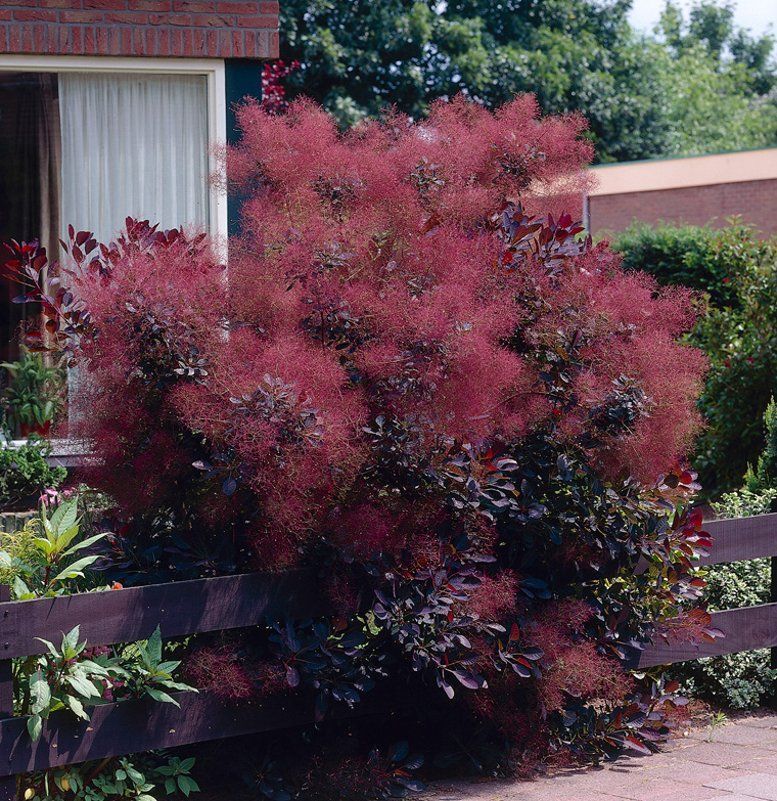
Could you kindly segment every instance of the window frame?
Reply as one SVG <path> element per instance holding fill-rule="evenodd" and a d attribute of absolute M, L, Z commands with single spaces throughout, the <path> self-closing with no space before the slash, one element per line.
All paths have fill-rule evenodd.
<path fill-rule="evenodd" d="M 207 81 L 208 168 L 210 175 L 217 175 L 222 178 L 223 167 L 216 152 L 216 146 L 227 141 L 227 121 L 225 71 L 225 62 L 220 59 L 202 59 L 96 56 L 28 55 L 1 54 L 0 59 L 0 71 L 60 73 L 64 72 L 137 73 L 180 75 L 203 75 Z M 212 181 L 209 189 L 208 222 L 209 234 L 219 248 L 223 248 L 228 232 L 227 197 L 224 180 Z"/>
<path fill-rule="evenodd" d="M 207 80 L 208 173 L 221 179 L 209 183 L 208 232 L 223 263 L 227 262 L 228 212 L 226 184 L 223 162 L 219 158 L 216 147 L 227 143 L 227 121 L 225 63 L 223 59 L 147 57 L 0 54 L 0 72 L 39 72 L 52 73 L 75 72 L 188 75 L 202 75 Z M 87 450 L 86 444 L 72 438 L 48 439 L 53 450 L 49 462 L 71 466 L 80 465 Z M 23 444 L 24 440 L 13 440 L 12 446 Z"/>

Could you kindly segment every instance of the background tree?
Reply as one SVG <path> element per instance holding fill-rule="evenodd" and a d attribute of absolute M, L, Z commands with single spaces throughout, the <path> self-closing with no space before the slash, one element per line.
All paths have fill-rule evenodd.
<path fill-rule="evenodd" d="M 584 112 L 600 161 L 625 160 L 704 151 L 762 146 L 777 141 L 777 112 L 769 93 L 775 84 L 772 37 L 754 38 L 734 25 L 731 5 L 703 2 L 692 8 L 687 22 L 678 7 L 669 2 L 656 35 L 641 36 L 628 24 L 629 0 L 508 0 L 496 4 L 483 0 L 452 0 L 443 6 L 433 0 L 387 0 L 380 4 L 357 0 L 289 0 L 282 6 L 282 56 L 301 61 L 301 69 L 291 79 L 291 93 L 313 96 L 346 126 L 391 104 L 416 117 L 426 113 L 430 100 L 462 92 L 493 107 L 509 100 L 515 93 L 534 92 L 546 113 Z"/>
<path fill-rule="evenodd" d="M 777 106 L 770 95 L 777 77 L 771 55 L 775 41 L 770 34 L 755 39 L 734 24 L 732 3 L 719 4 L 706 0 L 692 8 L 686 23 L 678 6 L 668 2 L 658 26 L 658 38 L 645 44 L 653 54 L 651 59 L 662 97 L 666 98 L 665 108 L 668 136 L 664 146 L 666 155 L 680 155 L 697 152 L 711 152 L 769 146 L 777 141 Z"/>

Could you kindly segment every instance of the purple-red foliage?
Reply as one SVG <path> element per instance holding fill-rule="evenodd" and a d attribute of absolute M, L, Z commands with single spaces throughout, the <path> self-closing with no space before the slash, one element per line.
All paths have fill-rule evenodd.
<path fill-rule="evenodd" d="M 188 681 L 196 688 L 209 691 L 220 698 L 233 700 L 250 698 L 256 694 L 256 684 L 249 676 L 244 666 L 241 662 L 239 653 L 228 645 L 199 648 L 187 657 L 185 664 L 185 673 Z"/>
<path fill-rule="evenodd" d="M 660 291 L 648 276 L 620 273 L 616 256 L 601 246 L 561 261 L 552 273 L 542 269 L 530 248 L 502 265 L 503 242 L 494 232 L 494 218 L 509 200 L 521 199 L 527 211 L 558 207 L 586 182 L 581 170 L 590 155 L 578 117 L 539 119 L 533 98 L 519 98 L 494 114 L 462 99 L 436 105 L 427 121 L 417 124 L 398 116 L 340 134 L 330 116 L 306 101 L 294 102 L 285 116 L 272 116 L 256 105 L 244 105 L 238 115 L 244 138 L 230 154 L 230 180 L 250 196 L 244 208 L 243 236 L 233 244 L 229 274 L 231 310 L 242 327 L 212 366 L 227 394 L 235 395 L 260 384 L 265 374 L 295 388 L 295 414 L 310 417 L 310 437 L 283 448 L 282 472 L 268 454 L 286 429 L 267 435 L 266 424 L 252 417 L 252 427 L 230 432 L 225 440 L 253 464 L 249 480 L 271 510 L 272 527 L 301 533 L 325 525 L 323 514 L 345 495 L 361 495 L 353 482 L 370 457 L 362 431 L 377 415 L 415 421 L 420 450 L 428 455 L 438 443 L 453 440 L 477 443 L 520 436 L 552 419 L 569 439 L 581 438 L 593 412 L 612 394 L 614 382 L 624 375 L 643 392 L 645 411 L 625 432 L 600 437 L 590 455 L 612 474 L 631 474 L 650 483 L 684 450 L 698 422 L 693 406 L 703 362 L 700 355 L 675 340 L 693 318 L 690 297 L 679 290 Z M 538 355 L 567 348 L 574 337 L 579 365 L 570 386 L 576 404 L 562 409 L 536 387 L 544 365 Z M 207 417 L 208 436 L 219 436 L 205 409 L 210 403 L 228 411 L 211 385 L 179 387 L 175 400 L 190 426 Z M 373 531 L 355 548 L 369 551 Z M 357 507 L 373 499 L 358 498 Z"/>
<path fill-rule="evenodd" d="M 296 101 L 282 117 L 250 102 L 238 110 L 243 139 L 229 154 L 230 180 L 246 194 L 242 237 L 232 242 L 228 276 L 200 244 L 138 224 L 117 244 L 100 250 L 86 235 L 77 234 L 70 250 L 79 267 L 67 291 L 89 310 L 89 322 L 100 336 L 83 337 L 80 347 L 95 387 L 80 433 L 95 440 L 104 459 L 104 483 L 132 509 L 154 504 L 188 467 L 189 443 L 177 429 L 193 432 L 225 455 L 224 475 L 254 492 L 265 515 L 256 537 L 263 565 L 288 566 L 311 533 L 328 528 L 333 514 L 346 516 L 343 538 L 357 509 L 375 500 L 358 485 L 372 454 L 363 432 L 378 416 L 412 423 L 420 458 L 430 458 L 441 443 L 509 441 L 550 422 L 571 442 L 582 442 L 610 476 L 632 475 L 649 484 L 683 453 L 699 422 L 693 406 L 703 366 L 702 355 L 676 341 L 693 319 L 691 297 L 681 289 L 660 290 L 649 276 L 619 271 L 617 256 L 602 246 L 569 248 L 574 229 L 565 215 L 543 221 L 527 213 L 560 206 L 585 184 L 582 169 L 591 154 L 581 117 L 539 118 L 535 100 L 522 96 L 494 113 L 461 99 L 435 105 L 428 120 L 415 124 L 399 115 L 340 134 L 329 115 L 307 101 Z M 634 387 L 641 407 L 627 426 L 585 437 L 600 409 L 612 402 L 614 388 Z M 565 399 L 540 389 L 541 378 L 558 355 L 575 363 Z M 383 535 L 374 530 L 351 539 L 350 547 L 364 557 Z M 512 229 L 499 224 L 499 211 L 520 198 L 523 206 Z M 562 253 L 550 269 L 537 256 L 544 247 Z"/>
<path fill-rule="evenodd" d="M 501 620 L 509 618 L 514 613 L 516 608 L 519 584 L 519 579 L 509 571 L 504 571 L 493 577 L 485 577 L 478 586 L 471 592 L 467 607 L 469 612 L 484 620 Z"/>
<path fill-rule="evenodd" d="M 595 643 L 583 636 L 584 625 L 591 617 L 591 607 L 583 601 L 565 601 L 547 608 L 539 615 L 533 626 L 531 640 L 542 647 L 548 666 L 538 683 L 537 692 L 543 712 L 551 713 L 563 709 L 570 696 L 580 699 L 614 703 L 626 696 L 634 687 L 634 679 L 626 673 L 615 659 L 599 652 Z"/>
<path fill-rule="evenodd" d="M 48 301 L 53 338 L 66 341 L 90 379 L 79 434 L 91 439 L 102 460 L 93 478 L 130 512 L 175 508 L 185 498 L 198 521 L 216 530 L 240 531 L 252 550 L 242 566 L 283 570 L 325 553 L 330 560 L 326 586 L 338 616 L 348 618 L 377 587 L 355 580 L 360 565 L 383 580 L 372 623 L 418 670 L 436 670 L 437 684 L 452 696 L 451 680 L 478 691 L 469 702 L 506 737 L 537 753 L 545 746 L 538 723 L 573 700 L 612 705 L 631 691 L 631 680 L 616 661 L 617 648 L 583 632 L 599 605 L 603 631 L 629 621 L 609 612 L 607 591 L 585 603 L 563 600 L 565 587 L 543 608 L 535 595 L 526 596 L 519 543 L 533 521 L 556 514 L 582 541 L 556 530 L 537 543 L 540 573 L 584 563 L 602 568 L 614 548 L 637 557 L 648 548 L 628 535 L 594 488 L 600 478 L 621 484 L 625 521 L 643 522 L 633 482 L 687 484 L 672 473 L 699 425 L 694 405 L 704 367 L 702 354 L 677 340 L 694 320 L 692 296 L 681 289 L 660 289 L 648 275 L 621 272 L 618 257 L 604 245 L 592 246 L 566 209 L 583 190 L 590 151 L 579 116 L 540 118 L 535 100 L 522 96 L 493 113 L 461 98 L 436 104 L 420 124 L 397 115 L 340 133 L 329 115 L 308 101 L 294 101 L 284 116 L 252 102 L 237 111 L 243 138 L 229 153 L 229 181 L 245 198 L 241 235 L 231 242 L 227 271 L 200 238 L 132 222 L 119 243 L 99 248 L 88 235 L 72 233 L 69 289 Z M 688 555 L 699 522 L 680 517 L 672 536 L 656 538 L 661 573 L 656 596 L 671 614 L 688 586 L 689 562 L 673 560 L 678 544 Z M 272 667 L 249 676 L 232 653 L 211 650 L 195 655 L 188 668 L 199 685 L 217 687 L 227 675 L 239 696 L 257 683 L 265 693 L 282 686 Z M 543 465 L 523 485 L 510 477 L 525 466 L 509 462 L 523 442 Z M 16 254 L 13 269 L 35 288 L 42 270 L 33 252 Z M 336 636 L 317 646 L 339 665 L 370 652 L 353 643 L 332 657 Z M 567 492 L 582 486 L 592 507 L 563 509 Z M 546 480 L 567 483 L 547 504 L 540 495 Z M 354 688 L 333 682 L 336 692 L 352 698 Z M 498 557 L 507 561 L 497 569 L 481 568 Z M 355 687 L 370 670 L 350 674 Z M 588 515 L 610 516 L 588 527 Z"/>
<path fill-rule="evenodd" d="M 263 64 L 261 79 L 262 92 L 261 107 L 269 113 L 280 114 L 285 112 L 288 108 L 288 103 L 286 99 L 286 90 L 283 82 L 286 77 L 300 67 L 300 63 L 295 60 L 287 64 L 282 59 Z"/>

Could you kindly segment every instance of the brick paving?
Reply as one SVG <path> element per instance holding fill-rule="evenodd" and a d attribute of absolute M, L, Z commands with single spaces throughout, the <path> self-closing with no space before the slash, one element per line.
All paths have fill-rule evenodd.
<path fill-rule="evenodd" d="M 602 768 L 562 772 L 533 782 L 490 782 L 439 784 L 428 794 L 429 801 L 754 801 L 777 801 L 777 713 L 759 713 L 737 718 L 724 724 L 693 729 L 684 737 L 675 741 L 661 753 L 650 757 L 625 757 Z"/>

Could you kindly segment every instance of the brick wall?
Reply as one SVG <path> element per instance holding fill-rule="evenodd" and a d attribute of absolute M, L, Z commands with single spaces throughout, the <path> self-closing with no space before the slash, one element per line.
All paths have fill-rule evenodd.
<path fill-rule="evenodd" d="M 0 5 L 0 53 L 29 54 L 148 56 L 275 59 L 278 55 L 278 19 L 279 5 L 276 0 L 258 0 L 239 2 L 220 0 L 1 0 Z"/>
<path fill-rule="evenodd" d="M 589 208 L 591 228 L 594 233 L 616 232 L 624 229 L 635 219 L 652 225 L 660 221 L 719 226 L 725 225 L 726 217 L 739 214 L 748 222 L 756 226 L 763 235 L 777 234 L 777 179 L 762 180 L 620 194 L 595 196 L 589 198 Z"/>

